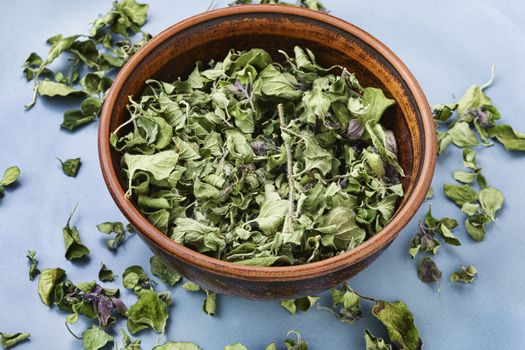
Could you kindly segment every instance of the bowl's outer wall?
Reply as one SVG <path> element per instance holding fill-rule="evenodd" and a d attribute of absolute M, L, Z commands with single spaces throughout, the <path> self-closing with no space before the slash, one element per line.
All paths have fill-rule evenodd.
<path fill-rule="evenodd" d="M 352 26 L 352 32 L 318 19 L 320 14 L 310 15 L 308 10 L 294 10 L 284 13 L 281 7 L 266 6 L 271 10 L 264 12 L 259 5 L 257 12 L 224 9 L 216 11 L 218 19 L 209 15 L 203 19 L 198 16 L 171 27 L 159 35 L 163 42 L 150 42 L 154 47 L 140 57 L 132 71 L 123 69 L 120 74 L 126 75 L 118 90 L 110 93 L 111 106 L 106 105 L 102 114 L 102 124 L 109 117 L 109 130 L 114 130 L 130 116 L 126 111 L 128 96 L 139 97 L 144 89 L 144 82 L 151 78 L 170 82 L 180 77 L 186 77 L 198 61 L 206 63 L 211 59 L 223 59 L 230 49 L 242 50 L 256 47 L 265 49 L 278 61 L 284 58 L 277 52 L 282 49 L 292 56 L 295 45 L 311 49 L 323 66 L 338 65 L 347 67 L 350 72 L 355 72 L 362 85 L 382 88 L 387 96 L 396 100 L 396 106 L 390 109 L 381 121 L 393 131 L 398 141 L 399 159 L 405 173 L 402 183 L 406 194 L 397 209 L 398 214 L 407 205 L 405 223 L 389 229 L 397 231 L 382 241 L 380 248 L 371 244 L 361 256 L 350 263 L 324 269 L 311 275 L 295 278 L 289 274 L 279 279 L 279 270 L 275 269 L 276 274 L 259 274 L 252 276 L 229 275 L 218 269 L 205 269 L 193 263 L 200 259 L 186 250 L 182 255 L 166 251 L 166 246 L 143 232 L 142 237 L 152 250 L 190 279 L 206 288 L 222 293 L 257 299 L 288 298 L 320 292 L 348 279 L 370 264 L 391 242 L 421 204 L 423 196 L 420 192 L 414 200 L 412 192 L 419 181 L 425 181 L 422 191 L 426 192 L 433 173 L 435 154 L 425 154 L 429 149 L 434 152 L 436 144 L 429 146 L 428 131 L 424 133 L 423 119 L 429 117 L 430 112 L 423 95 L 424 104 L 416 103 L 413 92 L 388 58 L 364 41 L 356 34 L 364 33 Z M 110 179 L 106 167 L 113 167 L 112 171 L 120 168 L 120 155 L 111 149 L 111 161 L 103 159 L 110 156 L 101 153 L 101 162 L 105 179 L 112 195 L 130 221 L 137 226 L 142 225 L 136 215 L 122 206 L 122 188 L 115 191 L 115 179 Z M 431 161 L 430 173 L 421 174 L 425 157 Z M 100 143 L 108 143 L 107 137 L 101 130 Z M 117 174 L 121 187 L 125 186 L 122 176 Z M 386 228 L 377 235 L 387 234 Z M 150 224 L 149 231 L 156 230 Z"/>
<path fill-rule="evenodd" d="M 155 255 L 159 256 L 164 262 L 173 267 L 187 278 L 197 283 L 203 288 L 220 293 L 244 298 L 260 300 L 283 299 L 290 299 L 310 295 L 314 295 L 324 291 L 328 288 L 332 287 L 354 276 L 361 271 L 378 258 L 381 253 L 388 247 L 390 243 L 382 248 L 379 252 L 364 259 L 341 270 L 321 275 L 311 279 L 301 279 L 293 281 L 267 281 L 265 280 L 257 281 L 218 275 L 208 273 L 204 274 L 202 270 L 191 264 L 185 263 L 168 253 L 146 237 L 141 235 L 144 242 L 148 245 Z"/>

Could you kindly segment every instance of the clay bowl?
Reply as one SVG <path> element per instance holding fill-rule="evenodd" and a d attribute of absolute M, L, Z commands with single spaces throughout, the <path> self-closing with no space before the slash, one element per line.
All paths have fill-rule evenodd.
<path fill-rule="evenodd" d="M 349 23 L 326 14 L 289 6 L 267 5 L 246 5 L 211 11 L 189 18 L 170 27 L 155 37 L 129 60 L 117 76 L 104 103 L 99 134 L 99 156 L 104 179 L 115 202 L 153 252 L 190 279 L 203 287 L 220 293 L 254 299 L 282 299 L 314 294 L 326 290 L 355 275 L 366 267 L 385 250 L 420 207 L 431 181 L 435 165 L 436 145 L 432 115 L 423 92 L 413 76 L 399 58 L 383 44 L 369 34 Z M 129 117 L 126 108 L 129 96 L 140 97 L 146 80 L 151 78 L 168 81 L 189 75 L 197 60 L 223 59 L 231 48 L 239 50 L 257 47 L 265 49 L 277 59 L 282 59 L 276 52 L 280 49 L 292 52 L 295 44 L 311 49 L 323 66 L 342 65 L 355 72 L 362 85 L 382 88 L 388 96 L 398 103 L 383 118 L 383 123 L 394 132 L 398 142 L 400 162 L 406 174 L 403 184 L 406 195 L 399 204 L 395 216 L 383 230 L 361 245 L 349 252 L 320 262 L 290 267 L 249 267 L 222 261 L 200 254 L 173 241 L 148 222 L 124 195 L 125 182 L 120 171 L 120 156 L 109 144 L 110 133 Z"/>

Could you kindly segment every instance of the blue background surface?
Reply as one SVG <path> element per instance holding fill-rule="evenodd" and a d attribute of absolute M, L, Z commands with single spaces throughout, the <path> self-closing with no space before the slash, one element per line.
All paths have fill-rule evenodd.
<path fill-rule="evenodd" d="M 45 307 L 39 300 L 36 283 L 27 279 L 26 249 L 37 249 L 40 267 L 63 267 L 74 282 L 96 279 L 100 261 L 120 275 L 128 265 L 139 264 L 147 267 L 151 254 L 139 237 L 132 237 L 113 255 L 104 246 L 105 238 L 94 226 L 103 221 L 125 220 L 106 190 L 98 164 L 96 137 L 98 122 L 72 134 L 59 129 L 63 111 L 69 107 L 60 102 L 41 99 L 31 111 L 25 113 L 23 105 L 31 99 L 31 86 L 22 78 L 20 66 L 30 52 L 47 53 L 46 38 L 58 33 L 69 34 L 86 32 L 90 21 L 110 8 L 110 1 L 5 1 L 1 1 L 0 42 L 0 171 L 16 163 L 22 170 L 20 185 L 0 199 L 0 332 L 28 331 L 33 335 L 20 349 L 81 349 L 81 343 L 68 334 L 64 326 L 64 313 Z M 522 349 L 525 342 L 525 304 L 522 299 L 525 288 L 524 232 L 525 156 L 505 152 L 500 145 L 479 152 L 478 159 L 489 182 L 504 192 L 506 201 L 498 221 L 489 228 L 485 241 L 477 244 L 468 238 L 461 225 L 457 235 L 464 241 L 462 247 L 443 246 L 436 259 L 445 276 L 440 292 L 418 281 L 415 263 L 408 258 L 407 245 L 427 204 L 386 252 L 369 268 L 350 282 L 361 293 L 389 300 L 404 300 L 412 311 L 427 349 Z M 500 109 L 504 120 L 520 130 L 525 130 L 523 82 L 525 78 L 525 3 L 521 1 L 387 0 L 324 0 L 332 14 L 357 25 L 383 41 L 407 64 L 421 84 L 431 104 L 450 102 L 454 96 L 461 97 L 468 85 L 487 81 L 492 63 L 497 65 L 496 82 L 487 92 Z M 365 306 L 365 318 L 353 325 L 343 324 L 327 313 L 313 310 L 307 313 L 291 316 L 275 302 L 255 302 L 220 296 L 217 317 L 209 317 L 201 311 L 202 295 L 188 293 L 179 286 L 172 289 L 174 301 L 165 339 L 193 341 L 210 350 L 221 349 L 226 344 L 241 341 L 251 349 L 262 349 L 271 341 L 282 341 L 289 329 L 298 330 L 314 349 L 364 349 L 363 330 L 369 327 L 375 335 L 387 336 L 383 327 L 368 315 L 369 306 Z M 150 17 L 145 29 L 153 34 L 178 21 L 207 9 L 208 0 L 190 1 L 150 0 Z M 451 147 L 439 160 L 433 184 L 436 194 L 432 202 L 435 216 L 453 216 L 463 221 L 460 211 L 443 197 L 442 184 L 452 181 L 450 172 L 462 168 L 460 150 Z M 89 264 L 75 264 L 65 260 L 61 229 L 76 202 L 80 207 L 72 223 L 78 226 L 82 240 L 92 250 Z M 445 279 L 459 264 L 476 264 L 480 272 L 475 285 L 452 285 Z M 66 177 L 61 171 L 56 156 L 63 158 L 81 157 L 83 163 L 77 178 Z M 141 336 L 145 350 L 151 347 L 157 336 L 146 332 Z M 129 306 L 135 298 L 125 290 L 124 299 Z M 72 327 L 80 334 L 87 323 L 80 322 Z M 216 2 L 216 8 L 226 2 Z"/>

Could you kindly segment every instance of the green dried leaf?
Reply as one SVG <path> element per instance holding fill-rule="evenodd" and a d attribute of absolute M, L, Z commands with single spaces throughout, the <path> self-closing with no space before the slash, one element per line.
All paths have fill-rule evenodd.
<path fill-rule="evenodd" d="M 365 334 L 364 334 L 366 350 L 392 350 L 392 346 L 389 344 L 385 343 L 385 342 L 382 338 L 378 338 L 374 337 L 368 329 L 365 329 Z"/>
<path fill-rule="evenodd" d="M 44 269 L 41 274 L 38 283 L 38 292 L 41 299 L 44 304 L 48 306 L 52 306 L 54 299 L 53 301 L 55 286 L 64 280 L 65 274 L 65 270 L 58 268 L 54 269 Z"/>
<path fill-rule="evenodd" d="M 30 264 L 29 273 L 29 281 L 33 281 L 35 277 L 41 273 L 41 272 L 37 267 L 39 261 L 35 258 L 36 255 L 36 251 L 32 250 L 28 250 L 28 254 L 26 256 L 28 259 Z"/>
<path fill-rule="evenodd" d="M 386 110 L 390 107 L 395 104 L 395 100 L 387 98 L 384 94 L 383 90 L 376 88 L 365 88 L 363 94 L 363 101 L 364 105 L 368 107 L 367 112 L 360 116 L 360 118 L 364 124 L 369 123 L 367 122 L 372 121 L 378 124 L 380 119 Z"/>
<path fill-rule="evenodd" d="M 139 339 L 132 340 L 125 330 L 121 328 L 120 331 L 122 338 L 123 348 L 120 348 L 120 350 L 142 350 L 141 345 L 141 340 Z"/>
<path fill-rule="evenodd" d="M 2 346 L 3 349 L 6 349 L 14 347 L 25 340 L 30 338 L 30 333 L 17 333 L 11 334 L 0 332 L 0 342 Z"/>
<path fill-rule="evenodd" d="M 38 94 L 42 96 L 54 97 L 59 96 L 83 96 L 84 92 L 62 83 L 55 82 L 48 80 L 42 80 L 38 85 Z"/>
<path fill-rule="evenodd" d="M 441 272 L 435 263 L 431 258 L 427 256 L 428 257 L 423 257 L 420 261 L 418 268 L 418 276 L 421 281 L 425 283 L 439 282 L 441 278 L 442 274 Z"/>
<path fill-rule="evenodd" d="M 321 1 L 317 0 L 300 0 L 299 2 L 301 7 L 303 7 L 316 11 L 323 12 L 327 12 L 327 10 L 326 8 Z"/>
<path fill-rule="evenodd" d="M 137 265 L 134 265 L 127 268 L 124 272 L 122 276 L 123 280 L 123 286 L 127 289 L 131 289 L 138 295 L 143 289 L 147 289 L 151 287 L 152 282 L 148 275 L 145 272 L 142 267 Z"/>
<path fill-rule="evenodd" d="M 441 105 L 436 105 L 432 107 L 432 108 L 434 119 L 440 122 L 444 122 L 446 121 L 452 116 L 458 105 L 456 104 L 444 104 L 446 105 L 439 104 Z"/>
<path fill-rule="evenodd" d="M 81 259 L 89 255 L 89 249 L 81 242 L 78 231 L 76 226 L 70 227 L 70 222 L 76 210 L 76 205 L 69 217 L 65 227 L 62 230 L 64 239 L 65 249 L 65 256 L 67 260 L 74 260 Z"/>
<path fill-rule="evenodd" d="M 329 308 L 325 307 L 318 307 L 319 309 L 328 311 L 341 321 L 347 323 L 355 323 L 361 316 L 361 304 L 360 306 L 361 299 L 359 295 L 353 291 L 347 283 L 343 283 L 340 288 L 335 288 L 330 290 L 330 294 L 332 299 L 332 307 Z"/>
<path fill-rule="evenodd" d="M 525 151 L 525 134 L 524 134 L 513 129 L 510 125 L 501 124 L 499 125 L 491 126 L 487 128 L 488 134 L 492 139 L 497 139 L 507 150 L 512 151 Z"/>
<path fill-rule="evenodd" d="M 124 14 L 135 24 L 138 26 L 143 26 L 147 19 L 147 13 L 149 6 L 148 4 L 141 4 L 134 0 L 122 0 L 115 4 L 117 10 L 121 11 Z"/>
<path fill-rule="evenodd" d="M 445 184 L 444 187 L 445 195 L 456 204 L 460 208 L 466 203 L 468 203 L 476 201 L 478 197 L 478 192 L 474 189 L 468 185 L 459 185 Z"/>
<path fill-rule="evenodd" d="M 503 194 L 498 190 L 492 187 L 486 187 L 479 192 L 478 199 L 482 209 L 491 220 L 494 221 L 496 217 L 496 212 L 503 206 L 504 198 Z"/>
<path fill-rule="evenodd" d="M 434 194 L 433 187 L 431 186 L 428 190 L 425 196 L 425 200 L 428 200 L 433 198 Z"/>
<path fill-rule="evenodd" d="M 272 234 L 283 224 L 287 208 L 288 210 L 288 201 L 281 198 L 272 185 L 265 185 L 265 201 L 262 203 L 258 217 L 254 220 L 260 229 L 267 234 Z"/>
<path fill-rule="evenodd" d="M 2 186 L 6 187 L 11 185 L 17 181 L 19 177 L 20 173 L 20 169 L 16 166 L 12 166 L 12 167 L 7 168 L 4 173 L 2 180 L 0 180 L 0 186 Z"/>
<path fill-rule="evenodd" d="M 127 316 L 128 316 L 127 327 L 131 334 L 135 334 L 144 329 L 150 328 L 159 333 L 164 333 L 167 320 L 169 316 L 166 303 L 160 299 L 159 295 L 156 292 L 144 290 L 139 296 L 139 300 L 128 309 Z"/>
<path fill-rule="evenodd" d="M 100 268 L 98 275 L 98 277 L 101 282 L 110 282 L 114 280 L 114 278 L 113 271 L 107 268 L 107 267 L 105 264 L 101 263 Z"/>
<path fill-rule="evenodd" d="M 85 350 L 97 350 L 102 348 L 115 339 L 110 335 L 101 329 L 94 325 L 93 325 L 82 333 L 82 340 L 83 346 Z"/>
<path fill-rule="evenodd" d="M 154 255 L 150 259 L 150 265 L 151 273 L 156 276 L 160 278 L 165 284 L 169 286 L 173 286 L 180 280 L 182 276 L 174 269 L 169 266 L 165 263 L 158 257 Z"/>
<path fill-rule="evenodd" d="M 287 350 L 308 350 L 309 347 L 307 342 L 302 340 L 300 333 L 299 333 L 295 331 L 288 331 L 287 335 L 288 335 L 292 334 L 296 336 L 296 339 L 293 339 L 289 338 L 285 339 L 285 345 Z"/>
<path fill-rule="evenodd" d="M 315 296 L 307 296 L 301 298 L 281 301 L 281 306 L 285 309 L 292 314 L 295 314 L 297 310 L 303 312 L 307 311 L 315 305 L 320 298 Z"/>
<path fill-rule="evenodd" d="M 468 123 L 464 122 L 458 122 L 452 127 L 448 130 L 448 134 L 451 138 L 451 142 L 457 146 L 462 148 L 469 147 L 473 147 L 479 144 L 478 138 L 477 137 L 470 127 Z"/>
<path fill-rule="evenodd" d="M 453 178 L 458 181 L 466 184 L 470 184 L 471 183 L 476 179 L 477 175 L 478 174 L 468 172 L 460 171 L 454 171 L 453 174 Z"/>
<path fill-rule="evenodd" d="M 450 281 L 455 283 L 459 282 L 466 283 L 473 283 L 476 278 L 477 274 L 477 270 L 475 266 L 474 265 L 471 265 L 467 266 L 461 266 L 459 271 L 453 272 L 450 276 Z"/>
<path fill-rule="evenodd" d="M 414 319 L 412 314 L 403 302 L 399 301 L 392 303 L 384 301 L 377 301 L 372 310 L 372 314 L 384 324 L 387 329 L 392 344 L 401 350 L 417 350 L 421 349 L 423 344 L 418 331 L 414 323 Z"/>
<path fill-rule="evenodd" d="M 70 177 L 76 177 L 77 174 L 81 164 L 81 160 L 80 158 L 68 159 L 66 161 L 62 161 L 60 158 L 56 158 L 60 161 L 64 174 Z"/>
<path fill-rule="evenodd" d="M 118 247 L 125 241 L 126 233 L 130 233 L 134 232 L 133 228 L 128 224 L 125 228 L 123 222 L 105 222 L 97 225 L 97 229 L 101 232 L 106 234 L 110 234 L 115 233 L 116 235 L 114 239 L 107 239 L 106 244 L 107 248 L 112 251 L 117 251 Z"/>
<path fill-rule="evenodd" d="M 195 292 L 200 290 L 200 287 L 196 284 L 190 281 L 188 281 L 181 287 L 184 289 L 191 292 Z"/>
<path fill-rule="evenodd" d="M 63 121 L 61 127 L 69 131 L 73 131 L 85 125 L 90 123 L 96 119 L 96 116 L 92 115 L 86 115 L 80 110 L 70 110 L 65 112 L 64 111 Z"/>
<path fill-rule="evenodd" d="M 477 241 L 480 241 L 484 239 L 485 234 L 485 230 L 484 226 L 477 223 L 473 223 L 473 222 L 470 217 L 465 220 L 465 227 L 467 231 L 472 238 Z"/>
<path fill-rule="evenodd" d="M 129 183 L 129 187 L 131 188 L 133 177 L 137 171 L 145 171 L 151 174 L 155 180 L 162 180 L 167 179 L 170 174 L 174 169 L 178 159 L 178 154 L 174 151 L 168 150 L 152 155 L 135 155 L 125 154 L 123 160 L 127 166 Z M 128 190 L 127 197 L 132 193 Z"/>
<path fill-rule="evenodd" d="M 211 316 L 215 316 L 216 314 L 216 293 L 206 290 L 206 298 L 204 299 L 203 306 L 203 311 L 207 314 Z"/>

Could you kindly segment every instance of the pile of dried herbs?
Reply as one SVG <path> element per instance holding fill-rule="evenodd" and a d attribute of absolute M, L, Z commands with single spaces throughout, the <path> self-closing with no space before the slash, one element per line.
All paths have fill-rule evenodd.
<path fill-rule="evenodd" d="M 493 65 L 490 79 L 484 84 L 470 86 L 458 102 L 437 105 L 433 107 L 433 113 L 437 128 L 438 155 L 443 154 L 451 143 L 462 150 L 464 170 L 457 170 L 452 173 L 452 177 L 458 183 L 444 185 L 443 189 L 445 196 L 458 207 L 465 216 L 464 227 L 472 239 L 479 242 L 485 238 L 486 227 L 497 220 L 497 215 L 504 205 L 504 195 L 500 190 L 489 185 L 476 158 L 477 151 L 494 146 L 496 141 L 502 144 L 506 151 L 525 152 L 525 135 L 507 124 L 500 123 L 501 114 L 485 91 L 493 83 L 496 69 Z M 439 237 L 449 245 L 460 246 L 460 242 L 452 232 L 458 225 L 457 220 L 447 217 L 440 219 L 433 218 L 430 207 L 425 219 L 421 221 L 417 232 L 410 241 L 409 254 L 413 259 L 419 252 L 434 255 L 439 251 L 440 243 Z M 425 283 L 439 282 L 443 274 L 429 255 L 420 260 L 418 268 L 418 276 Z M 450 274 L 450 281 L 469 283 L 475 280 L 477 270 L 473 264 Z"/>
<path fill-rule="evenodd" d="M 111 10 L 94 21 L 87 35 L 79 34 L 64 37 L 61 33 L 46 40 L 51 46 L 45 58 L 32 51 L 22 67 L 27 81 L 33 81 L 33 97 L 31 102 L 26 105 L 29 110 L 36 102 L 37 96 L 43 96 L 51 98 L 72 97 L 79 99 L 79 109 L 65 111 L 61 127 L 70 131 L 74 130 L 95 120 L 99 113 L 107 91 L 113 82 L 111 76 L 152 36 L 140 29 L 146 23 L 149 5 L 139 3 L 134 0 L 115 1 Z M 56 72 L 50 69 L 51 65 L 60 58 L 67 58 L 66 69 Z M 141 40 L 134 41 L 130 38 L 139 32 L 142 36 Z"/>
<path fill-rule="evenodd" d="M 399 179 L 403 172 L 397 161 L 397 147 L 393 133 L 382 126 L 380 120 L 386 109 L 395 104 L 380 89 L 361 86 L 355 76 L 345 68 L 337 66 L 327 68 L 319 66 L 312 51 L 295 46 L 293 58 L 281 51 L 284 63 L 274 62 L 267 52 L 258 48 L 239 52 L 233 50 L 222 60 L 205 65 L 198 63 L 187 79 L 169 83 L 149 80 L 143 97 L 127 105 L 131 118 L 111 135 L 111 145 L 122 153 L 122 165 L 129 183 L 127 193 L 150 222 L 177 242 L 216 258 L 247 265 L 289 265 L 313 262 L 349 251 L 383 228 L 391 218 L 398 199 L 404 194 Z"/>

